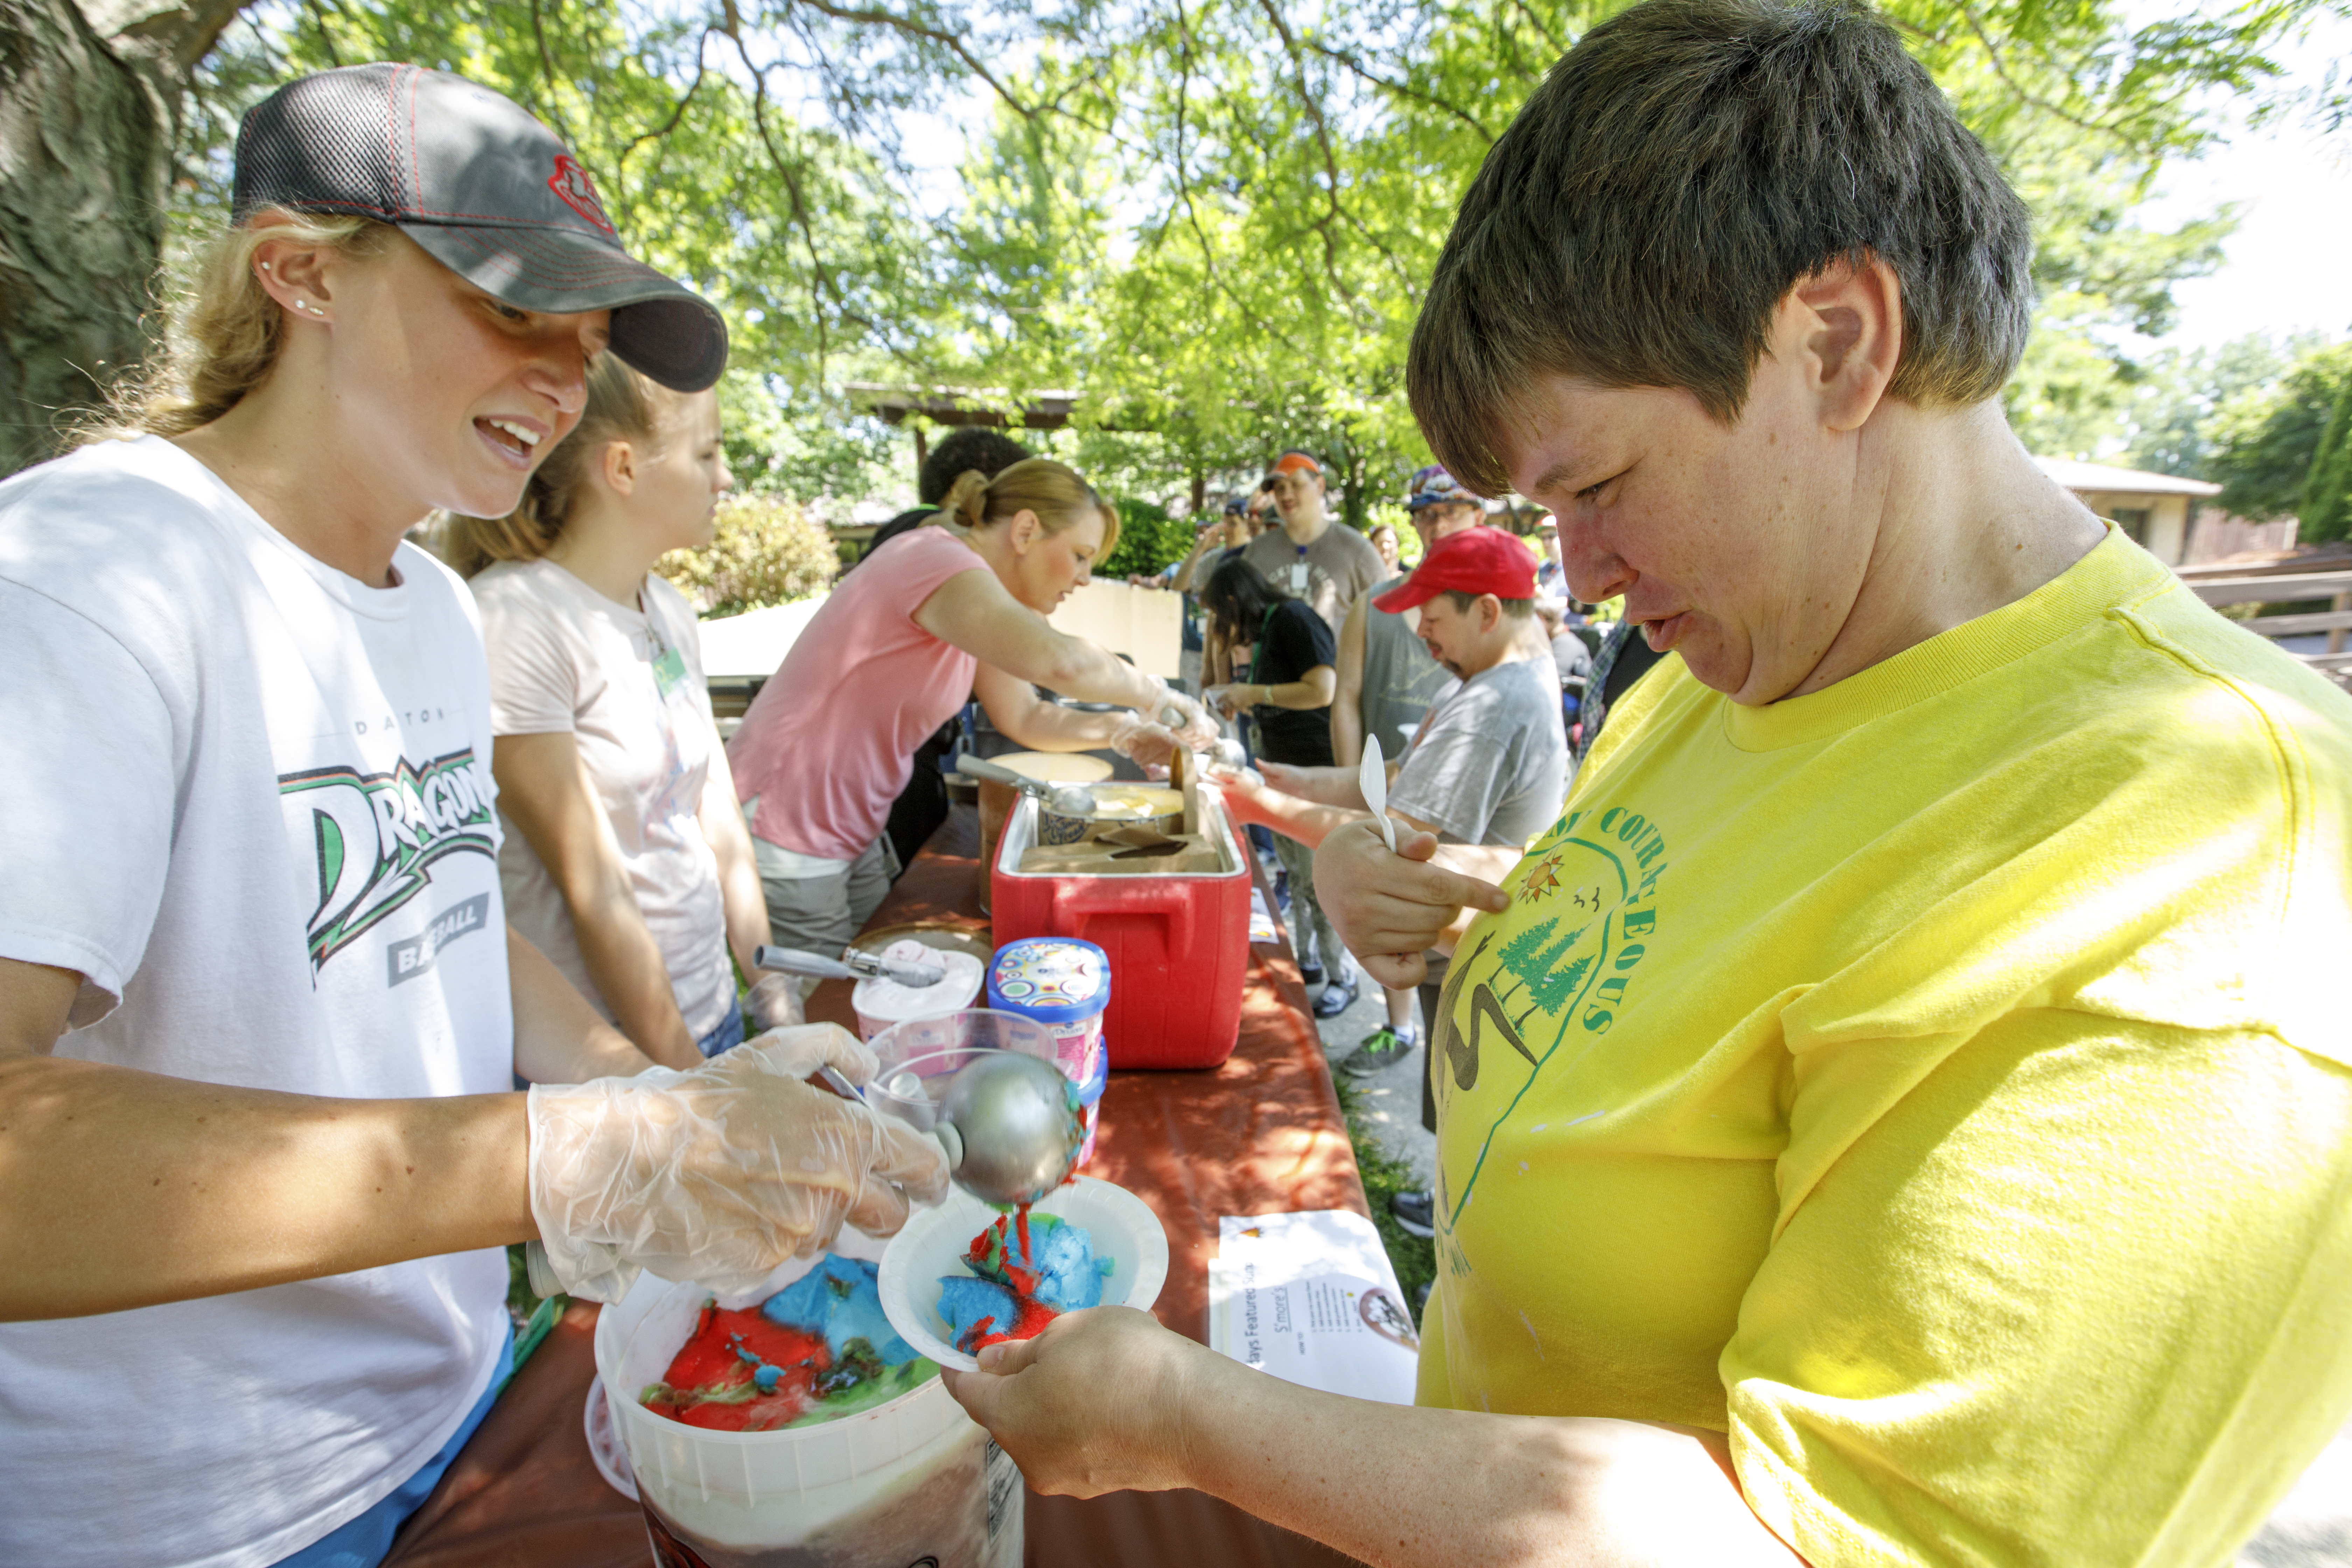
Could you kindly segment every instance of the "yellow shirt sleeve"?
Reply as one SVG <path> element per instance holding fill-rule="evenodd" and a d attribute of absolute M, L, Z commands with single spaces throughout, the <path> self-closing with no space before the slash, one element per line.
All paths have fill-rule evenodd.
<path fill-rule="evenodd" d="M 1815 1563 L 2220 1563 L 2296 1479 L 2260 1473 L 2268 1455 L 2318 1449 L 2352 1395 L 2352 1069 L 2261 1034 L 2185 1030 L 2045 1007 L 2001 1016 L 1916 1079 L 1811 1184 L 1757 1271 L 1721 1361 L 1737 1472 L 1759 1517 Z M 1846 1059 L 1820 1067 L 1849 1097 L 1916 1071 L 1902 1042 L 1864 1039 L 1828 1048 Z M 1808 1158 L 1798 1131 L 1784 1163 Z M 2105 1108 L 2135 1106 L 2128 1126 Z"/>

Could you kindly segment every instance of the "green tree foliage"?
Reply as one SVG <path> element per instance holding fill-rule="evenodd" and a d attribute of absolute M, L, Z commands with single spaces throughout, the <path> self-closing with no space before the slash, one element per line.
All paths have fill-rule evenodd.
<path fill-rule="evenodd" d="M 1193 529 L 1188 521 L 1171 516 L 1166 506 L 1145 500 L 1118 499 L 1114 500 L 1121 522 L 1118 547 L 1095 568 L 1096 576 L 1115 579 L 1154 574 L 1190 552 L 1193 540 Z"/>
<path fill-rule="evenodd" d="M 2124 416 L 2132 437 L 2124 459 L 2129 466 L 2156 472 L 2208 479 L 2218 454 L 2218 429 L 2230 412 L 2247 400 L 2269 396 L 2302 352 L 2319 345 L 2316 337 L 2301 337 L 2281 343 L 2256 333 L 2232 342 L 2216 350 L 2163 351 L 2141 365 Z"/>
<path fill-rule="evenodd" d="M 1289 444 L 1324 457 L 1343 517 L 1357 527 L 1426 455 L 1402 394 L 1403 347 L 1461 189 L 1549 65 L 1621 0 L 1377 0 L 1344 9 L 1264 0 L 1076 0 L 1028 8 L 963 0 L 679 0 L 593 7 L 540 0 L 301 0 L 255 16 L 207 66 L 208 113 L 191 117 L 191 160 L 220 178 L 223 127 L 250 95 L 302 69 L 373 57 L 444 64 L 517 96 L 576 144 L 630 244 L 720 301 L 736 333 L 726 398 L 740 479 L 800 494 L 866 495 L 907 477 L 905 439 L 848 408 L 847 382 L 1078 393 L 1073 429 L 1039 442 L 1129 495 L 1230 489 Z M 2277 71 L 2264 52 L 2320 0 L 2248 0 L 2219 12 L 2134 23 L 2120 0 L 1892 0 L 1885 11 L 2035 205 L 2042 327 L 2008 401 L 2028 442 L 2051 452 L 2089 452 L 2127 429 L 2141 372 L 2112 345 L 2170 322 L 2172 284 L 2214 266 L 2229 213 L 2156 232 L 2131 219 L 2164 163 L 2203 146 L 2218 98 L 2265 94 Z M 959 121 L 982 127 L 961 161 L 941 157 Z"/>
<path fill-rule="evenodd" d="M 2223 409 L 2214 424 L 2215 453 L 2207 477 L 2224 485 L 2217 501 L 2225 510 L 2260 520 L 2298 514 L 2305 505 L 2323 441 L 2352 382 L 2352 342 L 2306 350 L 2269 395 L 2242 396 Z M 2319 535 L 2306 517 L 2297 538 L 2344 537 L 2342 533 Z"/>
<path fill-rule="evenodd" d="M 2346 377 L 2321 436 L 2303 489 L 2300 536 L 2304 541 L 2334 541 L 2352 537 L 2352 377 Z"/>

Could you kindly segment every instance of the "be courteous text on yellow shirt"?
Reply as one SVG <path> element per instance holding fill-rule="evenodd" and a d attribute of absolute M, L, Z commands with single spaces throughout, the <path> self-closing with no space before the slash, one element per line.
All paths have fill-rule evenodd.
<path fill-rule="evenodd" d="M 2352 699 L 2200 605 L 2165 569 L 2116 532 L 2035 594 L 1813 695 L 1743 709 L 1665 661 L 1616 709 L 1562 816 L 1507 879 L 1510 910 L 1475 922 L 1456 949 L 1430 1053 L 1439 1105 L 1438 1289 L 1426 1317 L 1421 1401 L 1504 1413 L 1617 1416 L 1728 1430 L 1739 1481 L 1759 1515 L 1812 1563 L 2203 1564 L 2224 1561 L 2352 1410 Z"/>

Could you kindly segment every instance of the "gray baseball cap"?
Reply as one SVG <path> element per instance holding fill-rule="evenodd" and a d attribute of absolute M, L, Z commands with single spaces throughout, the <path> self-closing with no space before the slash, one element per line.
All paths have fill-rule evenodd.
<path fill-rule="evenodd" d="M 713 384 L 726 363 L 729 334 L 719 310 L 686 287 L 625 254 L 585 168 L 545 126 L 506 96 L 454 75 L 409 65 L 375 63 L 320 72 L 294 81 L 255 106 L 244 116 L 236 147 L 233 222 L 267 206 L 368 216 L 395 226 L 436 258 L 489 294 L 519 309 L 560 313 L 610 309 L 612 350 L 634 368 L 675 391 L 700 391 Z"/>

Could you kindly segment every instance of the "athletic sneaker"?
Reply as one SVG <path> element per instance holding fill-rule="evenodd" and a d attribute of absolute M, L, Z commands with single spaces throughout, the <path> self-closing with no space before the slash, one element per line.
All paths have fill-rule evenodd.
<path fill-rule="evenodd" d="M 1384 1025 L 1365 1038 L 1358 1049 L 1342 1061 L 1340 1069 L 1354 1077 L 1366 1077 L 1379 1072 L 1410 1056 L 1418 1045 L 1417 1031 L 1411 1029 L 1400 1031 L 1391 1026 Z"/>
<path fill-rule="evenodd" d="M 1391 1194 L 1389 1206 L 1391 1214 L 1401 1227 L 1412 1235 L 1425 1238 L 1433 1237 L 1433 1201 L 1432 1193 L 1400 1191 Z"/>

